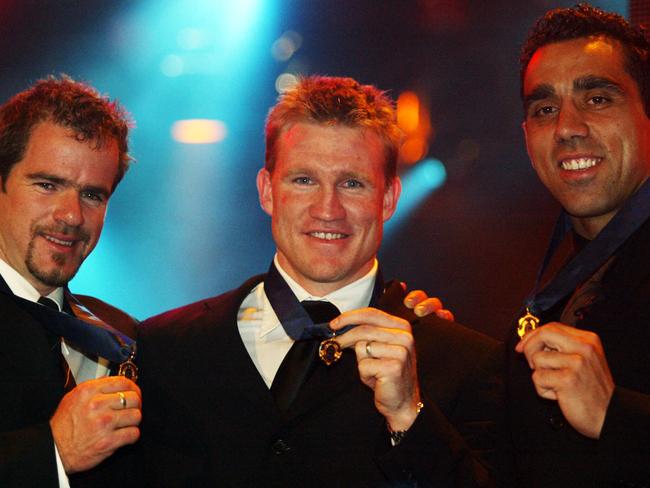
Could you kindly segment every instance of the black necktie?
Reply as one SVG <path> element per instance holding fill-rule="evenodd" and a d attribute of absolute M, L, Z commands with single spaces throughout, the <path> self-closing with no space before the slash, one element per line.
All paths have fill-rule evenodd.
<path fill-rule="evenodd" d="M 65 378 L 64 391 L 69 392 L 76 384 L 73 378 L 68 364 L 65 358 L 61 355 L 61 364 L 64 372 Z M 58 305 L 54 300 L 46 296 L 42 296 L 36 301 L 40 304 L 58 312 L 60 311 Z"/>
<path fill-rule="evenodd" d="M 271 391 L 280 410 L 285 412 L 289 407 L 297 395 L 300 388 L 310 374 L 316 362 L 316 355 L 320 340 L 307 340 L 295 341 L 282 362 L 272 382 Z M 330 302 L 320 301 L 303 301 L 301 304 L 314 323 L 328 322 L 340 314 L 339 309 Z"/>
<path fill-rule="evenodd" d="M 58 311 L 60 310 L 57 303 L 52 299 L 48 297 L 44 296 L 42 296 L 36 301 L 42 305 L 43 305 L 53 310 Z"/>

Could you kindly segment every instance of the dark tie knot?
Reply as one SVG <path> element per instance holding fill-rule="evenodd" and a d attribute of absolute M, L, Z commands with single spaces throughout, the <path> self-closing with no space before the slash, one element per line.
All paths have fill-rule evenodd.
<path fill-rule="evenodd" d="M 301 304 L 312 320 L 314 324 L 329 322 L 341 313 L 337 307 L 331 303 L 326 301 L 320 301 L 306 300 L 301 302 Z"/>
<path fill-rule="evenodd" d="M 44 296 L 42 296 L 36 301 L 42 305 L 43 305 L 51 309 L 56 311 L 60 311 L 58 304 L 52 299 Z"/>

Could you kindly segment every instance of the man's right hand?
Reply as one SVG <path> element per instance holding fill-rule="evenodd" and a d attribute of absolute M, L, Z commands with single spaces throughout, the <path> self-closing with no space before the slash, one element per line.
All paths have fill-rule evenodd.
<path fill-rule="evenodd" d="M 90 469 L 97 465 L 122 446 L 135 443 L 139 439 L 140 432 L 138 426 L 141 420 L 141 393 L 139 387 L 132 381 L 120 376 L 114 376 L 83 382 L 64 396 L 50 421 L 50 425 L 56 446 L 65 470 L 69 474 Z"/>

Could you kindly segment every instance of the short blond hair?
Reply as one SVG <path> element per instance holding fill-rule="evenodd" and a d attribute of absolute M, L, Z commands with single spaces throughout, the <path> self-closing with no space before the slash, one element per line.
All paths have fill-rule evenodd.
<path fill-rule="evenodd" d="M 348 127 L 356 127 L 374 131 L 383 141 L 386 156 L 385 173 L 387 181 L 395 177 L 401 134 L 396 122 L 396 115 L 393 101 L 382 91 L 371 85 L 362 85 L 353 79 L 340 77 L 310 76 L 300 78 L 295 86 L 279 96 L 278 101 L 270 110 L 266 121 L 265 132 L 266 145 L 265 160 L 265 168 L 272 173 L 276 162 L 276 144 L 283 130 L 296 123 L 303 122 L 327 125 L 342 125 Z"/>

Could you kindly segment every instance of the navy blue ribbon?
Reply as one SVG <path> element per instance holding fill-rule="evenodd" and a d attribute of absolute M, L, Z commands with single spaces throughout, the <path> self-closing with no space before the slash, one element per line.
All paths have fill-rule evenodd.
<path fill-rule="evenodd" d="M 272 262 L 264 281 L 264 290 L 273 309 L 287 334 L 294 340 L 323 339 L 332 337 L 336 334 L 330 329 L 328 322 L 315 325 L 289 286 L 280 274 Z M 376 307 L 384 289 L 384 282 L 380 270 L 378 270 L 369 306 Z M 336 332 L 340 335 L 354 326 L 350 325 Z"/>
<path fill-rule="evenodd" d="M 580 252 L 565 266 L 561 269 L 544 289 L 538 292 L 542 277 L 551 259 L 561 242 L 572 227 L 568 214 L 563 210 L 556 224 L 550 243 L 536 279 L 535 287 L 526 301 L 527 308 L 533 315 L 538 315 L 548 310 L 573 291 L 582 283 L 595 273 L 617 250 L 650 216 L 650 179 L 648 179 L 635 194 L 631 196 L 611 220 L 601 231 L 594 240 L 588 242 Z"/>
<path fill-rule="evenodd" d="M 84 353 L 96 355 L 117 364 L 121 364 L 130 358 L 135 350 L 135 341 L 99 319 L 93 316 L 93 324 L 83 321 L 72 315 L 54 310 L 50 308 L 14 295 L 8 287 L 0 286 L 0 292 L 12 297 L 16 304 L 31 315 L 48 330 L 58 337 L 63 337 L 66 341 L 80 348 Z M 73 296 L 67 292 L 66 297 L 69 301 Z M 83 307 L 80 303 L 76 305 Z"/>

